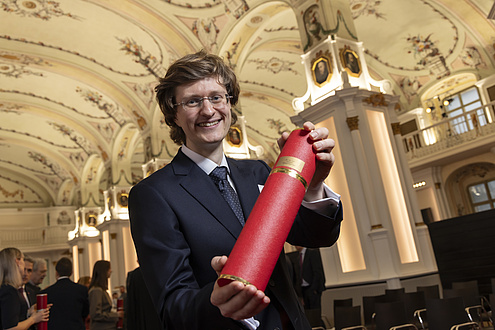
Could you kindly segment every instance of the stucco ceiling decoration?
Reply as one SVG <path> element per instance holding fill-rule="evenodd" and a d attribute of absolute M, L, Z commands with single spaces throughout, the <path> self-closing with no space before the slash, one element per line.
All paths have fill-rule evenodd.
<path fill-rule="evenodd" d="M 85 205 L 102 202 L 101 191 L 113 184 L 129 185 L 140 178 L 141 163 L 152 157 L 171 159 L 178 147 L 168 138 L 168 129 L 154 100 L 153 89 L 172 61 L 183 55 L 203 48 L 221 56 L 236 70 L 242 91 L 238 112 L 245 117 L 250 144 L 264 146 L 266 161 L 273 161 L 277 151 L 275 140 L 282 131 L 295 128 L 289 119 L 294 113 L 291 100 L 304 94 L 307 88 L 306 75 L 300 59 L 304 52 L 297 19 L 302 13 L 292 10 L 301 0 L 272 1 L 240 0 L 0 0 L 0 207 L 64 205 Z M 492 3 L 486 0 L 349 0 L 358 39 L 364 43 L 369 70 L 375 79 L 388 79 L 394 83 L 394 91 L 400 98 L 403 112 L 419 105 L 425 91 L 429 94 L 450 87 L 445 83 L 435 86 L 444 76 L 464 81 L 482 78 L 494 73 L 495 29 L 493 22 L 486 19 Z M 430 64 L 442 56 L 441 70 L 434 71 Z M 337 16 L 333 20 L 345 28 Z"/>

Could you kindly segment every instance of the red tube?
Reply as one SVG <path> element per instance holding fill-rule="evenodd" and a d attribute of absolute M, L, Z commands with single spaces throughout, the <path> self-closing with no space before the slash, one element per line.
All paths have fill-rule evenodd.
<path fill-rule="evenodd" d="M 308 135 L 310 131 L 298 129 L 291 133 L 282 150 L 273 169 L 268 178 L 262 191 L 255 204 L 218 280 L 218 285 L 223 286 L 234 280 L 253 285 L 258 289 L 264 291 L 292 226 L 306 191 L 315 171 L 316 159 L 312 144 Z"/>

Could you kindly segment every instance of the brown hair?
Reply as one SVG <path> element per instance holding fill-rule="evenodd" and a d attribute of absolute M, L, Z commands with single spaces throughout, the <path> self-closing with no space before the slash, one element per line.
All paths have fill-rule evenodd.
<path fill-rule="evenodd" d="M 103 289 L 103 290 L 107 290 L 108 288 L 108 271 L 110 270 L 111 266 L 109 261 L 104 260 L 100 260 L 95 263 L 93 270 L 91 281 L 89 288 L 95 287 L 99 287 Z"/>
<path fill-rule="evenodd" d="M 13 247 L 9 247 L 4 249 L 0 251 L 0 280 L 2 285 L 10 285 L 16 288 L 16 289 L 21 286 L 23 282 L 21 273 L 15 259 L 19 259 L 23 258 L 22 252 L 18 249 Z"/>
<path fill-rule="evenodd" d="M 187 55 L 174 62 L 169 68 L 164 78 L 161 78 L 159 83 L 155 88 L 156 98 L 161 110 L 164 115 L 166 124 L 171 128 L 170 133 L 170 137 L 175 143 L 180 145 L 186 142 L 186 137 L 184 131 L 175 123 L 177 111 L 175 93 L 177 87 L 186 84 L 194 82 L 211 77 L 216 77 L 219 83 L 226 88 L 228 95 L 233 96 L 230 100 L 231 106 L 232 126 L 237 120 L 237 116 L 232 108 L 237 104 L 240 91 L 240 87 L 234 72 L 228 65 L 224 63 L 223 59 L 216 55 L 210 54 L 203 50 L 196 53 Z"/>

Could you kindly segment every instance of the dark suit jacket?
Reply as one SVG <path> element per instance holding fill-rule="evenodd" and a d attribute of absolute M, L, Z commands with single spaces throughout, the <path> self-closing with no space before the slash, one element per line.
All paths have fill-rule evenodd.
<path fill-rule="evenodd" d="M 40 287 L 30 283 L 31 282 L 29 282 L 25 284 L 25 290 L 27 294 L 30 301 L 30 304 L 31 306 L 37 303 L 37 295 L 40 291 L 41 289 Z"/>
<path fill-rule="evenodd" d="M 301 276 L 309 285 L 309 289 L 316 292 L 321 293 L 325 288 L 325 277 L 321 259 L 320 253 L 318 249 L 306 249 L 305 255 L 303 261 L 302 273 L 299 261 L 299 251 L 289 253 L 288 255 L 293 267 L 294 271 L 294 284 L 298 284 L 300 286 L 302 282 Z M 301 292 L 296 290 L 300 296 L 301 296 Z"/>
<path fill-rule="evenodd" d="M 241 225 L 209 176 L 180 151 L 171 163 L 131 188 L 129 199 L 131 229 L 141 268 L 154 303 L 162 318 L 166 329 L 242 329 L 241 323 L 222 316 L 218 308 L 210 304 L 210 297 L 217 275 L 210 265 L 213 256 L 229 255 L 242 229 Z M 280 314 L 276 309 L 284 310 L 296 330 L 311 329 L 298 302 L 288 275 L 285 257 L 281 254 L 265 292 L 273 301 L 257 318 L 261 323 L 260 329 L 272 329 L 280 325 Z M 332 245 L 338 238 L 342 216 L 341 204 L 335 206 L 329 216 L 320 215 L 302 206 L 287 240 L 292 244 L 316 247 Z M 259 186 L 264 184 L 271 170 L 263 161 L 228 159 L 231 174 L 246 220 L 259 194 Z"/>
<path fill-rule="evenodd" d="M 50 315 L 48 323 L 48 329 L 53 330 L 67 330 L 65 329 L 81 330 L 85 330 L 85 319 L 89 312 L 88 290 L 85 286 L 75 283 L 68 278 L 60 279 L 54 284 L 41 291 L 41 293 L 47 293 L 47 302 L 53 304 L 50 310 Z"/>
<path fill-rule="evenodd" d="M 140 267 L 139 267 L 128 273 L 126 282 L 127 286 L 127 298 L 124 302 L 124 328 L 130 330 L 138 329 L 141 330 L 158 330 L 163 329 L 160 319 L 155 309 L 144 280 L 142 272 Z"/>

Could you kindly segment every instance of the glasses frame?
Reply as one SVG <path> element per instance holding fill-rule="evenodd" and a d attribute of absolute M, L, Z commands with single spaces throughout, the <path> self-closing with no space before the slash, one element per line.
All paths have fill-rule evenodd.
<path fill-rule="evenodd" d="M 207 96 L 194 98 L 189 98 L 188 100 L 180 102 L 172 105 L 176 107 L 181 106 L 182 106 L 183 109 L 187 111 L 196 110 L 202 108 L 204 101 L 207 99 L 214 108 L 216 108 L 220 106 L 224 106 L 229 103 L 233 96 L 229 95 L 226 93 L 224 94 L 225 98 L 225 104 L 215 104 L 212 102 L 212 98 L 223 94 L 218 94 L 211 96 Z M 191 108 L 186 107 L 185 104 L 192 99 L 196 99 L 200 100 L 200 102 L 197 107 Z"/>

